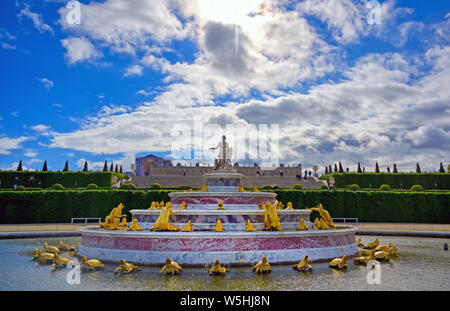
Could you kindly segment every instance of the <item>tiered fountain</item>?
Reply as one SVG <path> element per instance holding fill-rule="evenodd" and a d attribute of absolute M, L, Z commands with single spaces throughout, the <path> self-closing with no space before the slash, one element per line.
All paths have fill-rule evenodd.
<path fill-rule="evenodd" d="M 133 210 L 129 211 L 144 231 L 113 231 L 97 228 L 81 229 L 82 241 L 79 247 L 79 255 L 111 262 L 119 262 L 121 258 L 130 262 L 142 264 L 163 264 L 167 256 L 182 265 L 204 265 L 212 263 L 218 259 L 222 264 L 237 265 L 255 264 L 265 255 L 270 263 L 295 263 L 308 254 L 310 260 L 325 260 L 346 255 L 353 256 L 358 250 L 355 241 L 355 228 L 347 228 L 328 230 L 314 230 L 309 218 L 311 210 L 286 209 L 277 210 L 281 231 L 265 231 L 265 210 L 260 208 L 259 203 L 275 203 L 277 194 L 269 192 L 243 192 L 241 185 L 242 175 L 235 172 L 232 168 L 230 159 L 227 155 L 227 143 L 223 136 L 220 157 L 215 162 L 214 172 L 204 175 L 206 187 L 200 191 L 173 192 L 169 194 L 174 212 L 170 219 L 172 225 L 182 227 L 190 220 L 195 230 L 191 232 L 173 231 L 150 231 L 162 212 L 157 209 Z M 224 232 L 214 232 L 218 219 L 223 223 Z M 309 230 L 296 230 L 302 218 Z M 244 231 L 248 219 L 257 231 Z M 184 202 L 188 204 L 186 209 L 176 209 Z M 224 209 L 217 209 L 219 200 L 223 202 Z"/>

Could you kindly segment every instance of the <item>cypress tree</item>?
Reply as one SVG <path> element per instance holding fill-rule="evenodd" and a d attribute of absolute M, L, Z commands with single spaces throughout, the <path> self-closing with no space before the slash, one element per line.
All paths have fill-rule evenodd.
<path fill-rule="evenodd" d="M 122 164 L 120 167 L 120 171 L 119 171 L 122 175 L 123 173 Z"/>
<path fill-rule="evenodd" d="M 375 173 L 380 173 L 380 171 L 379 166 L 377 161 L 376 164 Z"/>
<path fill-rule="evenodd" d="M 108 170 L 107 165 L 107 161 L 105 160 L 103 171 L 103 172 L 107 172 Z"/>
<path fill-rule="evenodd" d="M 118 173 L 118 164 L 116 164 L 115 169 L 115 173 Z"/>
<path fill-rule="evenodd" d="M 387 172 L 390 173 L 390 167 L 388 165 L 387 170 Z"/>
<path fill-rule="evenodd" d="M 110 168 L 110 172 L 113 172 L 114 166 L 113 167 L 113 162 L 111 162 Z"/>
<path fill-rule="evenodd" d="M 338 171 L 337 165 L 335 162 L 334 173 L 337 173 Z"/>
<path fill-rule="evenodd" d="M 360 162 L 358 162 L 358 167 L 357 171 L 358 173 L 362 173 L 362 168 L 361 170 Z"/>
<path fill-rule="evenodd" d="M 340 161 L 339 163 L 339 173 L 344 173 L 343 167 Z"/>
<path fill-rule="evenodd" d="M 45 171 L 48 171 L 47 165 L 47 161 L 45 161 L 42 169 L 43 173 Z"/>
<path fill-rule="evenodd" d="M 329 174 L 328 173 L 328 168 L 329 167 L 325 166 L 325 175 Z"/>
<path fill-rule="evenodd" d="M 394 164 L 393 173 L 398 173 L 397 167 L 395 163 Z"/>
<path fill-rule="evenodd" d="M 417 161 L 416 168 L 416 173 L 421 173 L 421 170 L 418 162 Z"/>
<path fill-rule="evenodd" d="M 83 172 L 88 172 L 88 164 L 86 160 L 84 164 Z"/>
<path fill-rule="evenodd" d="M 64 167 L 63 172 L 65 172 L 69 171 L 68 161 L 67 159 Z"/>
<path fill-rule="evenodd" d="M 21 159 L 16 170 L 18 171 L 22 171 L 23 169 L 22 165 L 22 161 Z"/>
<path fill-rule="evenodd" d="M 440 166 L 439 173 L 445 173 L 444 166 L 443 168 L 443 164 L 441 161 Z"/>
<path fill-rule="evenodd" d="M 332 170 L 331 163 L 328 168 L 329 175 L 330 174 L 332 174 Z"/>

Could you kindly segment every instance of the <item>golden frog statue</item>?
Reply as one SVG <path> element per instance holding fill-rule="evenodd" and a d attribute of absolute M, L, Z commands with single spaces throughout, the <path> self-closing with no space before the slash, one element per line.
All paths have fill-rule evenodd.
<path fill-rule="evenodd" d="M 216 260 L 209 270 L 209 275 L 225 275 L 225 274 L 227 271 L 226 267 L 222 266 L 221 265 L 219 260 Z"/>
<path fill-rule="evenodd" d="M 119 230 L 126 231 L 127 231 L 128 227 L 128 222 L 127 224 L 126 218 L 123 218 L 121 223 L 118 225 L 119 229 Z"/>
<path fill-rule="evenodd" d="M 299 227 L 298 225 L 297 230 L 308 230 L 308 228 L 306 224 L 305 225 L 305 221 L 302 217 L 300 220 Z"/>
<path fill-rule="evenodd" d="M 372 252 L 370 255 L 364 256 L 354 257 L 353 260 L 355 264 L 366 264 L 371 261 L 376 259 Z"/>
<path fill-rule="evenodd" d="M 362 247 L 363 245 L 361 241 L 361 238 L 357 238 L 359 239 L 356 239 L 356 243 L 358 247 Z"/>
<path fill-rule="evenodd" d="M 253 268 L 253 271 L 256 273 L 270 273 L 271 271 L 271 266 L 268 262 L 266 256 L 263 256 L 261 261 L 256 264 Z"/>
<path fill-rule="evenodd" d="M 373 250 L 367 250 L 362 249 L 358 250 L 359 257 L 360 256 L 369 256 L 373 255 Z"/>
<path fill-rule="evenodd" d="M 104 268 L 104 264 L 102 264 L 99 260 L 95 259 L 90 259 L 88 260 L 86 256 L 82 256 L 81 261 L 82 268 L 90 270 L 95 270 Z"/>
<path fill-rule="evenodd" d="M 58 245 L 58 249 L 61 251 L 76 251 L 76 248 L 75 247 L 64 243 L 65 242 L 59 241 Z"/>
<path fill-rule="evenodd" d="M 363 248 L 366 249 L 375 249 L 377 246 L 378 248 L 379 242 L 378 238 L 375 238 L 377 239 L 373 242 L 363 245 Z"/>
<path fill-rule="evenodd" d="M 180 230 L 183 232 L 192 232 L 193 230 L 192 220 L 189 220 L 185 227 Z"/>
<path fill-rule="evenodd" d="M 58 253 L 60 252 L 59 248 L 58 248 L 54 246 L 49 246 L 47 245 L 49 244 L 45 243 L 44 242 L 43 247 L 45 251 L 45 252 L 50 253 Z"/>
<path fill-rule="evenodd" d="M 55 254 L 57 253 L 50 253 L 42 251 L 43 250 L 38 250 L 38 251 L 35 256 L 38 256 L 34 258 L 42 263 L 52 263 L 55 257 Z"/>
<path fill-rule="evenodd" d="M 172 274 L 172 275 L 176 274 L 180 274 L 182 270 L 182 267 L 177 263 L 173 261 L 169 258 L 166 258 L 165 264 L 160 272 L 161 273 L 165 272 L 167 274 Z"/>
<path fill-rule="evenodd" d="M 62 257 L 57 253 L 55 253 L 53 261 L 53 264 L 56 268 L 61 267 L 66 267 L 67 265 L 72 259 L 64 257 Z"/>
<path fill-rule="evenodd" d="M 347 268 L 348 260 L 348 256 L 346 255 L 341 258 L 336 258 L 332 260 L 329 264 L 330 267 L 338 269 L 342 269 Z"/>
<path fill-rule="evenodd" d="M 205 184 L 204 184 L 201 189 L 200 191 L 203 192 L 208 192 L 208 186 Z"/>
<path fill-rule="evenodd" d="M 115 269 L 115 274 L 116 274 L 120 272 L 125 274 L 126 273 L 130 273 L 136 271 L 140 271 L 141 269 L 137 266 L 131 263 L 127 263 L 123 258 L 122 260 L 121 258 L 119 267 Z"/>
<path fill-rule="evenodd" d="M 266 202 L 265 214 L 264 219 L 265 229 L 271 231 L 281 231 L 281 224 L 277 213 L 276 204 L 277 203 L 273 204 L 272 205 L 270 201 Z"/>
<path fill-rule="evenodd" d="M 218 201 L 218 205 L 217 209 L 220 210 L 225 210 L 223 203 L 223 201 L 221 200 Z"/>
<path fill-rule="evenodd" d="M 308 270 L 312 270 L 311 262 L 308 258 L 308 255 L 304 255 L 306 256 L 297 264 L 293 266 L 294 269 L 300 271 Z"/>
<path fill-rule="evenodd" d="M 388 245 L 380 245 L 375 248 L 375 251 L 389 251 L 389 250 L 392 246 L 391 242 L 390 241 Z"/>
<path fill-rule="evenodd" d="M 171 208 L 171 202 L 167 202 L 165 207 L 161 212 L 158 218 L 155 223 L 151 229 L 153 231 L 180 231 L 180 228 L 169 223 L 169 217 L 174 214 L 174 212 Z"/>
<path fill-rule="evenodd" d="M 182 203 L 178 209 L 186 209 L 188 205 L 185 201 L 182 201 Z"/>
<path fill-rule="evenodd" d="M 288 202 L 287 205 L 286 210 L 293 210 L 293 207 L 292 202 Z"/>
<path fill-rule="evenodd" d="M 131 225 L 128 229 L 128 231 L 143 231 L 143 230 L 139 225 L 137 219 L 133 219 Z"/>
<path fill-rule="evenodd" d="M 260 191 L 256 185 L 254 185 L 253 190 L 253 192 L 260 192 Z"/>
<path fill-rule="evenodd" d="M 248 219 L 246 223 L 246 226 L 245 231 L 249 232 L 256 231 L 256 228 L 253 227 L 250 220 Z"/>
<path fill-rule="evenodd" d="M 216 232 L 224 232 L 225 230 L 224 226 L 222 225 L 222 221 L 219 219 L 216 223 L 214 230 Z"/>
<path fill-rule="evenodd" d="M 319 204 L 319 206 L 314 208 L 309 208 L 309 210 L 315 211 L 319 212 L 319 213 L 322 218 L 324 222 L 329 228 L 334 229 L 335 229 L 335 225 L 328 211 L 324 209 L 322 204 Z"/>
<path fill-rule="evenodd" d="M 241 192 L 246 192 L 246 191 L 243 184 L 241 184 L 238 191 Z"/>
<path fill-rule="evenodd" d="M 390 259 L 390 255 L 389 251 L 374 251 L 373 255 L 374 255 L 377 260 L 382 261 L 389 261 Z"/>

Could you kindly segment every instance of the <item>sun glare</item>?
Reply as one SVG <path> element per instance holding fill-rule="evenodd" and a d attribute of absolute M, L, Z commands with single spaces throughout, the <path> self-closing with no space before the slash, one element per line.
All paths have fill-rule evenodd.
<path fill-rule="evenodd" d="M 258 14 L 262 14 L 261 10 L 266 10 L 267 6 L 263 4 L 268 1 L 262 0 L 199 0 L 199 7 L 201 18 L 206 20 L 238 25 L 244 28 L 247 28 L 248 24 L 251 23 L 251 17 Z"/>

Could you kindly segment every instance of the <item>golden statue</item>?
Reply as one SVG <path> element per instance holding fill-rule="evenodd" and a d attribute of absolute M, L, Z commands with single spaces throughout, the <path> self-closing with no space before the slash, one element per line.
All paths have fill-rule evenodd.
<path fill-rule="evenodd" d="M 256 228 L 253 227 L 250 220 L 247 220 L 245 231 L 249 232 L 252 231 L 256 231 Z"/>
<path fill-rule="evenodd" d="M 182 203 L 178 209 L 186 209 L 188 205 L 185 201 L 182 201 Z"/>
<path fill-rule="evenodd" d="M 312 270 L 312 266 L 310 265 L 311 261 L 308 259 L 308 255 L 304 255 L 306 256 L 297 264 L 293 266 L 294 269 L 300 271 L 308 270 Z"/>
<path fill-rule="evenodd" d="M 392 246 L 391 242 L 390 241 L 388 245 L 380 245 L 375 248 L 375 251 L 388 251 Z"/>
<path fill-rule="evenodd" d="M 285 209 L 289 210 L 293 210 L 292 202 L 288 202 L 287 204 L 287 208 Z"/>
<path fill-rule="evenodd" d="M 376 259 L 372 252 L 370 255 L 365 256 L 361 256 L 353 258 L 354 263 L 357 264 L 367 264 L 368 262 Z"/>
<path fill-rule="evenodd" d="M 100 228 L 102 228 L 112 230 L 118 230 L 118 226 L 122 217 L 126 217 L 126 215 L 122 214 L 122 209 L 123 211 L 124 206 L 121 202 L 117 207 L 112 210 L 108 216 L 106 216 L 105 221 L 104 223 L 99 222 Z"/>
<path fill-rule="evenodd" d="M 397 253 L 399 253 L 397 248 L 396 246 L 392 246 L 389 250 L 391 256 L 395 256 L 399 254 Z"/>
<path fill-rule="evenodd" d="M 138 223 L 137 219 L 133 219 L 131 225 L 128 229 L 128 231 L 143 231 L 143 230 L 138 224 Z"/>
<path fill-rule="evenodd" d="M 100 229 L 101 228 L 105 229 L 112 225 L 112 221 L 113 217 L 112 219 L 109 215 L 105 217 L 105 222 L 99 222 Z"/>
<path fill-rule="evenodd" d="M 112 224 L 105 229 L 109 230 L 119 230 L 120 218 L 114 218 L 113 217 Z"/>
<path fill-rule="evenodd" d="M 225 230 L 224 226 L 222 225 L 222 221 L 219 219 L 216 223 L 214 230 L 216 232 L 224 232 Z"/>
<path fill-rule="evenodd" d="M 56 268 L 61 267 L 66 267 L 67 265 L 72 259 L 60 256 L 59 253 L 55 253 L 53 261 L 53 264 Z"/>
<path fill-rule="evenodd" d="M 44 252 L 41 250 L 34 249 L 38 252 L 34 252 L 34 259 L 35 259 L 42 263 L 49 263 L 53 262 L 56 253 L 52 253 Z"/>
<path fill-rule="evenodd" d="M 208 186 L 205 184 L 204 184 L 201 189 L 200 191 L 203 192 L 208 192 Z"/>
<path fill-rule="evenodd" d="M 319 230 L 321 229 L 320 226 L 321 225 L 319 219 L 317 218 L 315 218 L 314 222 L 313 227 L 315 230 Z"/>
<path fill-rule="evenodd" d="M 104 264 L 103 264 L 98 260 L 94 259 L 90 259 L 88 260 L 86 256 L 82 256 L 81 260 L 82 268 L 84 268 L 90 270 L 95 270 L 104 268 Z"/>
<path fill-rule="evenodd" d="M 171 202 L 167 202 L 165 207 L 161 212 L 158 218 L 155 223 L 151 229 L 153 231 L 180 231 L 180 228 L 170 224 L 169 221 L 169 217 L 174 214 L 173 210 L 171 208 Z"/>
<path fill-rule="evenodd" d="M 387 251 L 374 251 L 373 254 L 377 260 L 382 261 L 389 261 L 390 259 L 390 253 Z"/>
<path fill-rule="evenodd" d="M 182 229 L 180 230 L 183 232 L 191 232 L 193 231 L 193 227 L 192 222 L 193 221 L 189 220 L 185 227 Z"/>
<path fill-rule="evenodd" d="M 177 263 L 173 261 L 169 258 L 166 258 L 165 264 L 160 272 L 160 273 L 164 272 L 167 274 L 172 274 L 172 275 L 176 274 L 180 274 L 182 270 L 182 267 Z"/>
<path fill-rule="evenodd" d="M 367 250 L 362 249 L 358 250 L 358 252 L 359 256 L 369 256 L 373 255 L 373 252 L 375 251 L 371 250 Z"/>
<path fill-rule="evenodd" d="M 217 209 L 220 210 L 225 210 L 223 203 L 223 201 L 221 200 L 218 201 L 218 205 Z"/>
<path fill-rule="evenodd" d="M 34 248 L 34 250 L 31 255 L 33 258 L 34 259 L 38 259 L 40 255 L 42 252 L 42 251 L 36 248 Z"/>
<path fill-rule="evenodd" d="M 308 228 L 306 224 L 305 225 L 305 221 L 302 217 L 300 220 L 299 227 L 298 225 L 297 230 L 308 230 Z"/>
<path fill-rule="evenodd" d="M 226 271 L 227 273 L 226 267 L 220 265 L 220 261 L 218 260 L 216 260 L 214 264 L 209 270 L 209 275 L 225 275 Z"/>
<path fill-rule="evenodd" d="M 157 209 L 164 209 L 165 206 L 164 201 L 162 201 L 158 204 L 157 205 Z"/>
<path fill-rule="evenodd" d="M 119 267 L 115 269 L 115 272 L 116 274 L 120 272 L 123 273 L 130 273 L 136 271 L 140 271 L 141 269 L 137 266 L 131 263 L 127 263 L 123 258 L 122 260 L 121 258 Z"/>
<path fill-rule="evenodd" d="M 264 202 L 259 202 L 258 205 L 260 209 L 265 209 L 265 205 Z"/>
<path fill-rule="evenodd" d="M 121 220 L 123 221 L 118 225 L 119 229 L 119 230 L 126 231 L 127 231 L 128 227 L 128 224 L 125 217 Z"/>
<path fill-rule="evenodd" d="M 61 241 L 59 241 L 58 245 L 58 249 L 61 251 L 76 251 L 76 248 L 73 246 L 66 244 Z"/>
<path fill-rule="evenodd" d="M 348 261 L 348 257 L 346 254 L 344 257 L 340 258 L 336 258 L 331 261 L 329 265 L 330 267 L 338 269 L 342 269 L 347 268 Z"/>
<path fill-rule="evenodd" d="M 319 225 L 321 230 L 326 230 L 330 229 L 330 228 L 326 222 L 325 222 L 323 218 L 319 220 L 319 224 L 321 225 Z"/>
<path fill-rule="evenodd" d="M 324 222 L 329 228 L 334 229 L 335 229 L 335 226 L 333 221 L 328 211 L 323 208 L 322 204 L 319 204 L 319 206 L 314 208 L 309 208 L 309 210 L 315 211 L 319 212 L 320 215 L 324 221 Z"/>
<path fill-rule="evenodd" d="M 246 191 L 243 184 L 241 184 L 238 191 L 241 192 L 246 192 Z"/>
<path fill-rule="evenodd" d="M 253 268 L 253 271 L 256 273 L 270 273 L 271 271 L 271 266 L 268 262 L 266 256 L 263 256 L 261 261 L 256 264 Z"/>
<path fill-rule="evenodd" d="M 150 208 L 148 209 L 153 209 L 151 210 L 156 209 L 158 208 L 158 202 L 154 202 L 154 200 L 151 204 Z"/>
<path fill-rule="evenodd" d="M 254 185 L 253 190 L 253 192 L 260 192 L 260 191 L 256 185 Z"/>
<path fill-rule="evenodd" d="M 356 243 L 358 247 L 362 247 L 363 245 L 361 242 L 361 238 L 358 238 L 356 241 Z"/>
<path fill-rule="evenodd" d="M 363 248 L 366 249 L 374 249 L 379 245 L 379 241 L 377 237 L 376 240 L 373 242 L 369 243 L 365 245 L 363 245 Z"/>
<path fill-rule="evenodd" d="M 278 201 L 277 206 L 276 204 L 276 209 L 282 210 L 284 207 L 284 206 L 281 201 Z"/>
<path fill-rule="evenodd" d="M 43 247 L 45 251 L 45 252 L 50 253 L 58 253 L 60 252 L 59 248 L 58 248 L 54 246 L 49 246 L 47 245 L 49 244 L 45 243 L 44 242 Z"/>
<path fill-rule="evenodd" d="M 274 231 L 281 231 L 281 224 L 277 213 L 276 204 L 277 203 L 273 204 L 272 205 L 270 201 L 266 202 L 265 214 L 264 218 L 265 230 Z"/>

